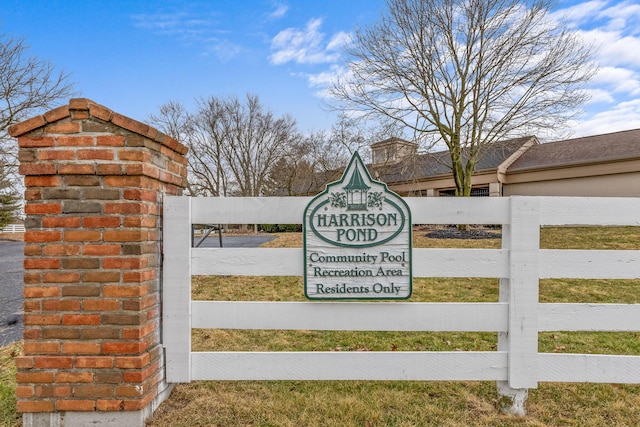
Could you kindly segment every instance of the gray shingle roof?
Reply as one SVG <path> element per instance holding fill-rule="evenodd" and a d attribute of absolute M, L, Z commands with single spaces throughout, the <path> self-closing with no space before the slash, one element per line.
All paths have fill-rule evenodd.
<path fill-rule="evenodd" d="M 640 158 L 640 129 L 605 134 L 585 137 L 535 145 L 530 148 L 508 168 L 508 172 L 547 167 L 564 166 L 598 162 Z"/>

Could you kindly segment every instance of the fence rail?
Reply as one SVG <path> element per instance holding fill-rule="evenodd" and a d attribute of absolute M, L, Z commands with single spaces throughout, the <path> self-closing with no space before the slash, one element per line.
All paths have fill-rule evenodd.
<path fill-rule="evenodd" d="M 311 198 L 207 198 L 167 197 L 164 203 L 163 340 L 166 349 L 167 381 L 174 382 L 208 379 L 230 380 L 253 379 L 489 380 L 506 381 L 512 389 L 534 388 L 542 381 L 640 383 L 640 356 L 561 354 L 538 353 L 538 331 L 640 331 L 640 304 L 544 304 L 538 302 L 538 281 L 542 278 L 640 279 L 640 250 L 540 250 L 539 245 L 540 226 L 551 225 L 640 226 L 640 199 L 532 197 L 491 198 L 407 198 L 414 224 L 496 224 L 502 226 L 502 249 L 413 249 L 413 277 L 471 277 L 500 279 L 499 303 L 339 302 L 269 302 L 191 301 L 191 275 L 299 276 L 303 274 L 303 249 L 190 248 L 190 224 L 302 223 L 304 209 Z M 496 352 L 191 352 L 191 328 L 413 331 L 438 331 L 497 332 L 499 336 Z"/>
<path fill-rule="evenodd" d="M 5 228 L 0 228 L 0 232 L 3 233 L 21 233 L 26 231 L 25 228 L 24 224 L 10 224 L 3 227 Z"/>

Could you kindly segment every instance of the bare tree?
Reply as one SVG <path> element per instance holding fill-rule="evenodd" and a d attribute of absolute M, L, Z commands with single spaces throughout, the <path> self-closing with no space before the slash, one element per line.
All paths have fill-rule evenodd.
<path fill-rule="evenodd" d="M 19 203 L 10 202 L 18 192 L 17 157 L 17 145 L 14 139 L 8 135 L 8 128 L 13 124 L 17 123 L 54 106 L 58 101 L 74 95 L 73 88 L 69 75 L 63 72 L 56 72 L 54 68 L 50 63 L 28 55 L 28 49 L 23 40 L 0 35 L 0 180 L 3 184 L 0 188 L 0 196 L 4 196 L 0 202 L 0 209 L 6 212 L 13 212 L 19 208 Z"/>
<path fill-rule="evenodd" d="M 469 196 L 471 188 L 471 178 L 476 166 L 488 147 L 502 140 L 539 131 L 560 129 L 578 112 L 578 108 L 587 98 L 584 86 L 594 73 L 591 47 L 583 44 L 577 36 L 549 17 L 550 0 L 387 0 L 388 11 L 375 25 L 356 31 L 352 43 L 347 48 L 349 73 L 331 87 L 337 109 L 358 111 L 369 116 L 391 119 L 410 129 L 419 141 L 430 141 L 427 149 L 443 143 L 447 147 L 457 196 Z"/>
<path fill-rule="evenodd" d="M 150 115 L 149 122 L 189 146 L 189 190 L 192 195 L 225 196 L 237 195 L 246 196 L 256 196 L 273 194 L 270 172 L 280 159 L 290 155 L 299 141 L 295 126 L 295 122 L 290 116 L 276 117 L 261 104 L 258 97 L 254 95 L 247 95 L 244 103 L 235 96 L 224 99 L 211 96 L 197 101 L 197 111 L 189 114 L 180 103 L 170 102 L 162 106 L 158 115 Z"/>
<path fill-rule="evenodd" d="M 189 150 L 187 157 L 189 175 L 187 191 L 189 195 L 218 196 L 223 196 L 227 195 L 226 177 L 220 147 L 224 140 L 219 133 L 219 127 L 217 123 L 221 113 L 219 101 L 214 97 L 198 101 L 198 107 L 195 113 L 188 112 L 182 104 L 176 101 L 169 101 L 160 107 L 158 114 L 151 114 L 148 119 L 149 123 L 187 146 Z"/>
<path fill-rule="evenodd" d="M 278 118 L 271 112 L 264 108 L 256 95 L 247 95 L 244 104 L 235 97 L 221 100 L 217 106 L 220 110 L 217 133 L 222 139 L 221 149 L 222 157 L 227 165 L 240 195 L 245 196 L 258 196 L 268 194 L 268 178 L 270 169 L 287 151 L 297 136 L 295 120 L 288 115 Z"/>

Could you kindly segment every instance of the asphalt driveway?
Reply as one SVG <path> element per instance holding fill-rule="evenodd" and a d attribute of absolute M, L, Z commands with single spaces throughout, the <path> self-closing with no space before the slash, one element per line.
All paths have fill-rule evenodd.
<path fill-rule="evenodd" d="M 24 243 L 12 241 L 0 241 L 0 346 L 2 346 L 21 339 L 23 327 L 22 321 L 23 305 L 23 253 Z"/>

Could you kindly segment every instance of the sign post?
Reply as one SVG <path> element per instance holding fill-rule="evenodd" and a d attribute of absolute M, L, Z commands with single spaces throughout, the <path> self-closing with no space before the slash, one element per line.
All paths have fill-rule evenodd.
<path fill-rule="evenodd" d="M 306 298 L 316 300 L 347 300 L 408 299 L 412 294 L 411 252 L 411 217 L 409 208 L 402 198 L 387 188 L 386 184 L 373 180 L 356 151 L 339 181 L 328 184 L 325 190 L 314 198 L 305 209 L 304 222 L 304 285 Z"/>

